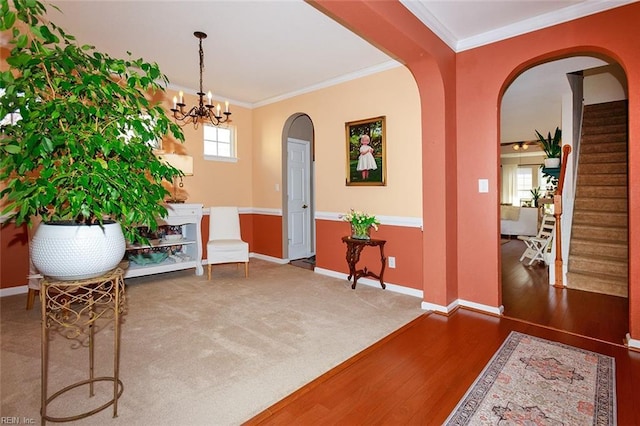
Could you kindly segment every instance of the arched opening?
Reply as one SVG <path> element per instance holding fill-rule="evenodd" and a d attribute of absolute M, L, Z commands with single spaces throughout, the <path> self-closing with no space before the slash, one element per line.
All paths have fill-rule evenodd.
<path fill-rule="evenodd" d="M 626 105 L 628 98 L 627 80 L 623 69 L 615 60 L 598 54 L 576 55 L 533 64 L 506 82 L 501 102 L 500 129 L 500 164 L 501 168 L 500 221 L 501 286 L 504 315 L 547 326 L 619 343 L 623 340 L 629 326 L 628 281 L 628 219 L 627 170 L 628 144 Z M 563 271 L 559 281 L 554 272 L 555 238 L 544 252 L 544 261 L 521 258 L 527 246 L 516 236 L 537 234 L 544 214 L 553 215 L 554 173 L 542 166 L 546 154 L 539 149 L 535 130 L 544 135 L 553 134 L 556 127 L 562 130 L 562 144 L 573 146 L 566 167 L 561 226 Z M 624 105 L 623 117 L 607 112 L 589 112 L 609 108 L 617 108 Z"/>
<path fill-rule="evenodd" d="M 314 132 L 313 123 L 310 117 L 303 113 L 297 113 L 290 116 L 284 123 L 282 137 L 282 204 L 283 208 L 282 219 L 282 225 L 283 257 L 290 260 L 307 259 L 312 263 L 315 252 L 315 208 L 314 185 Z"/>

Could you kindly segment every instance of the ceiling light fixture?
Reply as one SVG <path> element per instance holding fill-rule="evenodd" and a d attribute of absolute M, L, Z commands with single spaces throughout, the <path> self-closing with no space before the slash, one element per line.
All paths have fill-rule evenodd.
<path fill-rule="evenodd" d="M 207 94 L 207 103 L 204 102 L 205 93 L 203 91 L 203 85 L 202 78 L 204 66 L 203 64 L 204 56 L 202 45 L 202 40 L 208 36 L 205 32 L 195 31 L 194 36 L 199 39 L 199 47 L 200 83 L 198 95 L 199 99 L 198 104 L 185 113 L 184 93 L 180 90 L 178 98 L 173 96 L 173 108 L 171 108 L 175 120 L 181 122 L 181 126 L 192 123 L 196 129 L 200 123 L 207 121 L 216 126 L 221 124 L 227 122 L 231 114 L 229 110 L 229 102 L 225 101 L 225 109 L 222 113 L 220 104 L 214 107 L 212 103 L 212 94 L 210 90 Z"/>
<path fill-rule="evenodd" d="M 527 150 L 529 145 L 523 142 L 519 142 L 512 145 L 513 150 L 517 151 L 522 150 Z"/>

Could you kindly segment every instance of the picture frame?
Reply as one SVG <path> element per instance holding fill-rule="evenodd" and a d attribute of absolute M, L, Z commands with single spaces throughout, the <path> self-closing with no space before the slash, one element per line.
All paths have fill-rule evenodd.
<path fill-rule="evenodd" d="M 386 116 L 380 116 L 372 118 L 349 122 L 345 122 L 346 142 L 346 186 L 386 186 Z"/>

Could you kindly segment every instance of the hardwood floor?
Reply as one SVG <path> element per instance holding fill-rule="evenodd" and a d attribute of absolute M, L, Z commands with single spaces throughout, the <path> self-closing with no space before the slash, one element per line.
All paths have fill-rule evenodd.
<path fill-rule="evenodd" d="M 628 330 L 629 318 L 628 298 L 606 295 L 571 289 L 558 289 L 548 284 L 548 275 L 544 266 L 535 264 L 531 266 L 527 266 L 518 260 L 525 249 L 524 243 L 518 240 L 512 240 L 502 246 L 502 296 L 504 308 L 504 316 L 518 319 L 614 343 L 621 344 Z"/>
<path fill-rule="evenodd" d="M 640 406 L 637 402 L 637 391 L 640 387 L 640 353 L 630 351 L 620 343 L 627 326 L 628 307 L 619 298 L 593 297 L 574 290 L 559 290 L 547 285 L 543 268 L 522 268 L 515 264 L 522 251 L 517 246 L 517 240 L 503 245 L 503 300 L 507 317 L 500 318 L 476 312 L 460 309 L 448 317 L 435 314 L 425 314 L 364 351 L 313 381 L 245 423 L 249 425 L 330 424 L 404 424 L 435 425 L 443 422 L 510 332 L 514 330 L 616 357 L 617 418 L 619 425 L 640 425 Z M 589 337 L 579 336 L 575 333 L 583 333 Z M 531 323 L 538 320 L 542 326 Z"/>

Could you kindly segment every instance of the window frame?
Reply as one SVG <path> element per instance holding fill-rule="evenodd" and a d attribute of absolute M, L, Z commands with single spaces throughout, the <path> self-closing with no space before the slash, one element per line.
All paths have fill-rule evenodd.
<path fill-rule="evenodd" d="M 238 160 L 237 154 L 236 131 L 235 126 L 229 125 L 222 125 L 216 126 L 209 124 L 203 124 L 203 158 L 208 161 L 229 162 L 236 163 Z M 208 143 L 216 143 L 214 144 L 227 143 L 218 140 L 208 139 L 206 138 L 207 128 L 224 129 L 230 132 L 229 138 L 230 152 L 230 156 L 207 154 L 207 147 Z"/>
<path fill-rule="evenodd" d="M 533 170 L 529 167 L 517 167 L 516 172 L 516 185 L 517 187 L 515 192 L 517 197 L 517 205 L 522 205 L 522 200 L 531 200 L 531 196 L 530 192 L 533 187 Z M 521 183 L 524 184 L 529 183 L 529 188 L 525 189 L 521 187 Z M 528 182 L 523 182 L 523 180 Z"/>

